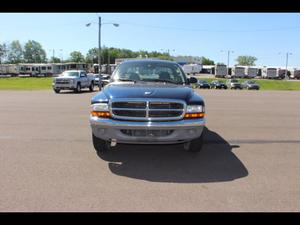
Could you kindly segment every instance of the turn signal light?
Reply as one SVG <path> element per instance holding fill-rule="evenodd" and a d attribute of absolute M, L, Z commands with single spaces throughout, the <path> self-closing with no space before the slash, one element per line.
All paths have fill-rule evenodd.
<path fill-rule="evenodd" d="M 202 112 L 200 113 L 186 113 L 184 117 L 186 119 L 202 118 L 205 116 L 205 113 Z"/>
<path fill-rule="evenodd" d="M 109 118 L 110 117 L 110 113 L 108 112 L 93 111 L 91 113 L 92 116 L 99 117 Z"/>

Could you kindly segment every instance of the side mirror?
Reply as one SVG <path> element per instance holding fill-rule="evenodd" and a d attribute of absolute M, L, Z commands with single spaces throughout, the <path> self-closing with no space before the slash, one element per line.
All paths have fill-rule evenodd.
<path fill-rule="evenodd" d="M 197 83 L 197 79 L 195 77 L 191 77 L 189 78 L 188 79 L 189 83 L 193 84 L 191 83 Z"/>

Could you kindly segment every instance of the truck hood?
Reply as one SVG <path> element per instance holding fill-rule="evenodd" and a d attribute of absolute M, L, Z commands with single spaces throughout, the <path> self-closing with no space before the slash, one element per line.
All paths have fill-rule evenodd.
<path fill-rule="evenodd" d="M 169 84 L 155 83 L 151 82 L 147 83 L 127 83 L 121 82 L 123 83 L 111 83 L 106 86 L 103 91 L 98 94 L 92 99 L 92 103 L 104 101 L 104 96 L 106 100 L 117 98 L 157 98 L 174 99 L 183 100 L 188 104 L 192 102 L 194 104 L 204 104 L 202 98 L 198 94 L 194 92 L 192 88 L 188 86 Z"/>

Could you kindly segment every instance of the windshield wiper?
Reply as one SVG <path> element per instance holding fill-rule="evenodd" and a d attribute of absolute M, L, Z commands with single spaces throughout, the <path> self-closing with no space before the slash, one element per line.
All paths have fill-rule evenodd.
<path fill-rule="evenodd" d="M 118 81 L 125 81 L 138 82 L 136 80 L 128 79 L 118 79 Z"/>
<path fill-rule="evenodd" d="M 157 79 L 153 81 L 158 82 L 162 82 L 176 84 L 181 84 L 183 83 L 179 83 L 174 81 L 161 79 Z"/>
<path fill-rule="evenodd" d="M 176 84 L 181 84 L 183 83 L 179 83 L 174 81 L 162 79 L 148 79 L 143 81 L 148 81 L 152 82 L 150 81 L 157 82 L 162 82 Z"/>

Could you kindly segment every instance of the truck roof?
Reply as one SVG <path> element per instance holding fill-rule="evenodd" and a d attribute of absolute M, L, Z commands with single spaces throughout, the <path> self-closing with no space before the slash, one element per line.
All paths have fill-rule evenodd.
<path fill-rule="evenodd" d="M 174 64 L 178 65 L 178 63 L 171 61 L 167 60 L 155 59 L 132 59 L 134 60 L 123 61 L 122 64 L 127 64 L 141 62 L 148 62 L 161 63 Z"/>

